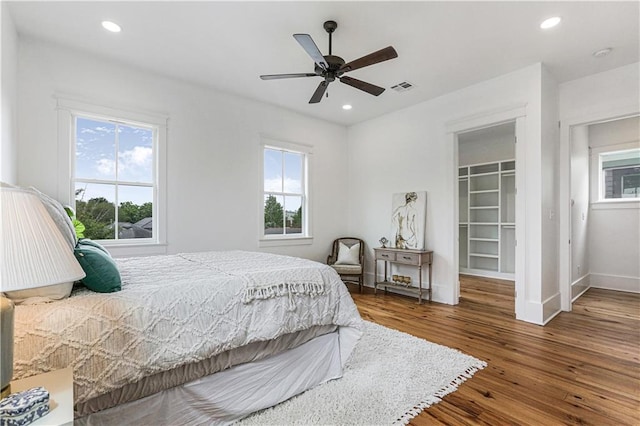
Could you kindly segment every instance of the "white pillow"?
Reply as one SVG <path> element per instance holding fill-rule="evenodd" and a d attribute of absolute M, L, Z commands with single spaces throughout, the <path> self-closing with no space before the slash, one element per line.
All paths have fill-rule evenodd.
<path fill-rule="evenodd" d="M 339 242 L 338 258 L 335 264 L 352 265 L 359 265 L 360 242 L 349 247 L 341 242 Z"/>
<path fill-rule="evenodd" d="M 77 242 L 77 239 L 74 226 L 69 216 L 60 202 L 32 187 L 28 189 L 37 195 L 63 236 L 68 243 L 72 252 Z"/>

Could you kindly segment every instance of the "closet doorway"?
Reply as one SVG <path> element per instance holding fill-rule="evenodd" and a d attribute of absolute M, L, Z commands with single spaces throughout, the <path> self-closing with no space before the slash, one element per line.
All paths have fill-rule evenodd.
<path fill-rule="evenodd" d="M 460 282 L 462 286 L 473 286 L 473 291 L 482 292 L 485 285 L 487 292 L 491 292 L 493 287 L 491 279 L 499 279 L 502 286 L 515 286 L 516 252 L 516 121 L 512 121 L 457 134 L 458 148 L 458 234 Z M 485 300 L 493 300 L 490 296 Z"/>

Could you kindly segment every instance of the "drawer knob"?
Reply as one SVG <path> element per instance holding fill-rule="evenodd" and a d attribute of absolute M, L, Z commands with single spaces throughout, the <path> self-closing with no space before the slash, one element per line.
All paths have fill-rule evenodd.
<path fill-rule="evenodd" d="M 411 260 L 411 257 L 405 256 L 403 256 L 403 259 L 407 260 Z"/>

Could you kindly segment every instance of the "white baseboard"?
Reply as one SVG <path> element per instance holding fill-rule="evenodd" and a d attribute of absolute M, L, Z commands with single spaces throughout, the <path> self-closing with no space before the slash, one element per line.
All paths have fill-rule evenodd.
<path fill-rule="evenodd" d="M 515 317 L 516 319 L 543 326 L 545 325 L 561 312 L 561 296 L 559 292 L 542 302 L 526 301 L 524 315 Z"/>
<path fill-rule="evenodd" d="M 524 304 L 524 312 L 516 312 L 516 319 L 519 320 L 539 325 L 543 325 L 542 314 L 542 304 L 537 302 L 526 301 Z"/>
<path fill-rule="evenodd" d="M 576 300 L 589 289 L 591 280 L 590 279 L 590 274 L 587 274 L 574 281 L 571 285 L 571 299 L 573 303 Z"/>
<path fill-rule="evenodd" d="M 515 281 L 515 273 L 507 273 L 495 271 L 482 270 L 478 269 L 460 268 L 459 271 L 460 274 L 467 275 L 475 276 L 492 278 L 506 280 Z"/>
<path fill-rule="evenodd" d="M 542 303 L 543 307 L 543 325 L 545 325 L 561 312 L 561 295 L 559 292 L 547 299 Z"/>
<path fill-rule="evenodd" d="M 640 293 L 640 277 L 621 276 L 595 273 L 590 273 L 590 285 L 592 288 L 596 288 L 627 292 Z"/>

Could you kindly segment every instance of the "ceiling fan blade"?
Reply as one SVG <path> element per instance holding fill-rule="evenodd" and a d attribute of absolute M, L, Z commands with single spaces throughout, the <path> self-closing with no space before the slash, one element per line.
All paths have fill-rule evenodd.
<path fill-rule="evenodd" d="M 378 96 L 385 91 L 385 88 L 380 87 L 363 81 L 346 76 L 343 76 L 339 78 L 341 82 L 376 96 Z"/>
<path fill-rule="evenodd" d="M 294 34 L 293 36 L 314 61 L 317 65 L 324 69 L 328 69 L 328 64 L 324 58 L 322 54 L 313 40 L 310 35 L 306 34 Z"/>
<path fill-rule="evenodd" d="M 338 70 L 342 72 L 347 72 L 364 67 L 388 60 L 393 59 L 398 57 L 398 54 L 392 46 L 390 46 L 383 49 L 377 51 L 345 64 Z"/>
<path fill-rule="evenodd" d="M 310 104 L 315 103 L 319 103 L 321 100 L 329 84 L 326 80 L 321 82 L 312 96 L 309 102 Z"/>
<path fill-rule="evenodd" d="M 309 77 L 319 76 L 318 75 L 314 73 L 295 73 L 291 74 L 284 74 L 266 75 L 262 75 L 259 77 L 263 80 L 285 79 L 288 78 Z"/>

